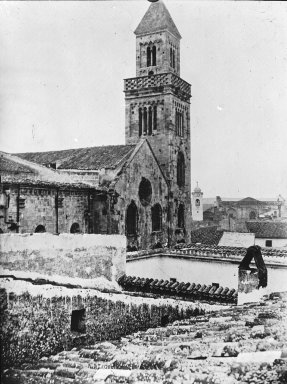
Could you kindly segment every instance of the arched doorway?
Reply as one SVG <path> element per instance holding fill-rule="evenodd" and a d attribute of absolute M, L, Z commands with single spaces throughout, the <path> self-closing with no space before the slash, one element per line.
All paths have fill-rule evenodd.
<path fill-rule="evenodd" d="M 136 204 L 135 204 L 133 200 L 129 206 L 128 206 L 126 214 L 126 234 L 129 236 L 133 236 L 137 235 L 137 226 L 138 216 L 138 212 Z"/>
<path fill-rule="evenodd" d="M 249 219 L 251 220 L 255 220 L 256 219 L 256 215 L 255 211 L 251 211 L 249 215 Z"/>
<path fill-rule="evenodd" d="M 152 207 L 152 231 L 161 231 L 162 229 L 162 209 L 160 204 L 158 203 Z"/>
<path fill-rule="evenodd" d="M 46 230 L 44 226 L 42 225 L 38 225 L 35 230 L 35 233 L 42 233 L 46 232 Z"/>
<path fill-rule="evenodd" d="M 74 234 L 79 233 L 80 233 L 80 227 L 78 223 L 73 223 L 70 229 L 70 233 Z"/>

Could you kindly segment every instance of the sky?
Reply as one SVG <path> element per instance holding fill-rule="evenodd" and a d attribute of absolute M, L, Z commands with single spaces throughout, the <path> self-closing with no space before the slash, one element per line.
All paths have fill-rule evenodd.
<path fill-rule="evenodd" d="M 181 45 L 181 77 L 192 85 L 191 113 L 191 173 L 192 189 L 198 182 L 206 198 L 218 195 L 224 197 L 276 197 L 280 194 L 287 198 L 287 6 L 284 2 L 257 2 L 166 0 L 165 3 L 182 36 Z M 124 144 L 124 107 L 123 78 L 135 77 L 135 30 L 149 5 L 147 0 L 122 1 L 47 2 L 0 2 L 0 150 L 11 153 L 55 150 L 103 145 Z"/>

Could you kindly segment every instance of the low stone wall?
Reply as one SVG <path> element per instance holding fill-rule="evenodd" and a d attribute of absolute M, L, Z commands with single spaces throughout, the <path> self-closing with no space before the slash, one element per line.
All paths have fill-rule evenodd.
<path fill-rule="evenodd" d="M 105 277 L 109 280 L 116 281 L 121 275 L 125 273 L 126 253 L 126 240 L 125 236 L 119 235 L 67 234 L 54 235 L 49 233 L 37 233 L 32 235 L 28 234 L 2 234 L 0 238 L 0 246 L 1 250 L 0 263 L 1 267 L 7 270 L 13 270 L 35 272 L 50 275 L 58 275 L 88 279 L 92 279 L 98 277 Z"/>
<path fill-rule="evenodd" d="M 89 289 L 72 289 L 47 285 L 40 286 L 25 282 L 5 278 L 1 282 L 0 298 L 1 328 L 1 354 L 2 368 L 20 366 L 24 363 L 32 364 L 42 357 L 77 346 L 90 345 L 98 341 L 119 339 L 121 336 L 160 325 L 164 325 L 177 319 L 186 318 L 220 308 L 220 306 L 178 301 L 170 299 L 158 299 L 130 296 L 120 293 L 102 293 L 98 291 Z M 83 312 L 81 318 L 77 317 L 82 309 Z M 71 330 L 76 326 L 80 330 Z"/>

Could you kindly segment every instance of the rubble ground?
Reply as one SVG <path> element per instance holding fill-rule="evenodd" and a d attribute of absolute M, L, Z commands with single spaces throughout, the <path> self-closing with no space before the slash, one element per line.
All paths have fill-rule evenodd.
<path fill-rule="evenodd" d="M 7 369 L 3 375 L 3 384 L 67 384 L 120 383 L 160 383 L 164 384 L 179 383 L 214 384 L 251 383 L 272 384 L 287 383 L 287 294 L 272 294 L 261 302 L 230 307 L 176 322 L 165 327 L 152 328 L 126 336 L 117 341 L 109 341 L 61 352 L 56 355 L 41 358 L 39 362 L 24 365 L 17 369 Z"/>

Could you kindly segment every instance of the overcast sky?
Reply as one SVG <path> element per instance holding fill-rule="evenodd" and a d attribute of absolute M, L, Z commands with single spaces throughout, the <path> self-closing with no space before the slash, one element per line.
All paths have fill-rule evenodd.
<path fill-rule="evenodd" d="M 205 197 L 220 195 L 227 197 L 276 197 L 280 193 L 287 198 L 287 4 L 283 2 L 263 2 L 171 1 L 165 0 L 166 4 L 182 36 L 181 45 L 181 77 L 192 84 L 191 117 L 191 151 L 192 189 L 199 182 Z M 135 37 L 133 33 L 149 5 L 147 1 L 43 2 L 0 2 L 0 149 L 7 152 L 41 151 L 114 144 L 124 144 L 124 107 L 123 78 L 135 77 Z"/>

